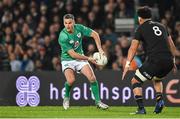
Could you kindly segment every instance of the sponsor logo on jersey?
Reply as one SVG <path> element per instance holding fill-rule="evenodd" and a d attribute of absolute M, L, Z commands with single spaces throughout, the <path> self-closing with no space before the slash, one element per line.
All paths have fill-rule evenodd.
<path fill-rule="evenodd" d="M 79 38 L 81 38 L 81 33 L 78 33 L 77 36 Z"/>
<path fill-rule="evenodd" d="M 74 43 L 74 40 L 70 40 L 69 43 L 72 44 Z"/>
<path fill-rule="evenodd" d="M 148 79 L 152 79 L 152 75 L 151 77 L 147 72 L 143 72 L 143 73 Z"/>

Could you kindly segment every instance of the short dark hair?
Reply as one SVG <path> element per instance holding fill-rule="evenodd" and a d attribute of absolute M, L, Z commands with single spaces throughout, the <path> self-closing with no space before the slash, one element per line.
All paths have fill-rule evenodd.
<path fill-rule="evenodd" d="M 142 18 L 144 19 L 148 19 L 151 18 L 152 14 L 151 16 L 151 9 L 147 6 L 142 6 L 144 7 L 140 7 L 137 11 L 137 15 Z"/>
<path fill-rule="evenodd" d="M 72 14 L 66 14 L 63 16 L 63 20 L 66 19 L 70 19 L 74 20 L 74 15 Z"/>

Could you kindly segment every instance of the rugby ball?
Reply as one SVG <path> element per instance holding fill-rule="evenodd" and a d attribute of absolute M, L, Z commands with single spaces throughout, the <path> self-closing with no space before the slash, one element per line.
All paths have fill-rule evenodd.
<path fill-rule="evenodd" d="M 106 56 L 99 53 L 100 52 L 96 52 L 93 54 L 93 58 L 96 60 L 97 64 L 102 66 L 106 65 L 108 61 Z"/>

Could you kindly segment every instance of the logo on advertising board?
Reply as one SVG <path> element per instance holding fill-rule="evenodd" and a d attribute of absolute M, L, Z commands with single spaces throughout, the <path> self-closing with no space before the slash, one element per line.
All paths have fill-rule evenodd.
<path fill-rule="evenodd" d="M 178 97 L 178 92 L 179 94 L 178 90 L 178 86 L 180 82 L 180 80 L 178 79 L 174 79 L 170 81 L 169 81 L 166 87 L 166 92 L 167 96 L 166 94 L 168 101 L 169 99 L 169 102 L 176 104 L 178 104 L 179 103 L 180 105 L 180 97 Z"/>
<path fill-rule="evenodd" d="M 25 106 L 30 106 L 47 105 L 51 106 L 62 105 L 65 93 L 65 89 L 64 85 L 65 79 L 61 74 L 57 77 L 55 72 L 47 73 L 48 72 L 43 73 L 39 73 L 38 76 L 34 76 L 35 74 L 19 76 L 15 75 L 16 81 L 16 87 L 11 87 L 18 90 L 12 91 L 6 91 L 7 95 L 11 95 L 13 99 L 13 105 L 17 105 L 22 107 Z M 134 96 L 130 82 L 129 78 L 126 82 L 122 82 L 122 83 L 118 81 L 119 77 L 110 78 L 115 74 L 120 72 L 111 73 L 113 72 L 108 73 L 104 73 L 100 72 L 101 73 L 97 73 L 97 76 L 103 78 L 99 80 L 99 95 L 102 101 L 110 105 L 115 106 L 120 105 L 127 106 L 131 105 L 132 106 L 136 105 L 134 98 Z M 71 90 L 71 105 L 93 105 L 94 97 L 90 89 L 90 85 L 88 81 L 84 81 L 84 77 L 78 74 L 78 82 Z M 163 95 L 166 106 L 180 106 L 180 88 L 179 86 L 180 82 L 180 78 L 172 78 L 170 74 L 170 77 L 167 77 L 166 80 L 163 80 L 164 86 Z M 143 92 L 143 97 L 145 105 L 150 106 L 154 105 L 155 101 L 156 91 L 155 91 L 151 82 L 146 82 L 148 83 L 144 83 Z M 6 102 L 0 102 L 0 103 L 5 104 Z M 6 101 L 6 97 L 3 98 Z M 14 101 L 15 97 L 17 101 Z"/>
<path fill-rule="evenodd" d="M 24 76 L 19 76 L 16 81 L 16 87 L 19 92 L 18 93 L 16 96 L 16 101 L 17 105 L 22 107 L 25 106 L 29 105 L 30 106 L 38 106 L 38 105 L 40 102 L 40 97 L 37 91 L 39 90 L 40 86 L 40 82 L 38 78 L 39 77 L 33 76 L 32 76 L 28 79 Z"/>

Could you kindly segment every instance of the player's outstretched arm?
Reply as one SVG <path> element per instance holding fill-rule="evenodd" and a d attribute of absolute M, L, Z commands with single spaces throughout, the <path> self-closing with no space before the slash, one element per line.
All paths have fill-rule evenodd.
<path fill-rule="evenodd" d="M 72 49 L 71 49 L 67 51 L 70 56 L 75 59 L 80 60 L 87 60 L 94 64 L 96 64 L 96 60 L 90 57 L 89 57 L 82 55 L 81 55 L 77 53 Z"/>
<path fill-rule="evenodd" d="M 173 62 L 174 60 L 174 65 L 173 72 L 176 73 L 177 72 L 177 68 L 175 62 L 176 64 L 175 57 L 176 56 L 180 56 L 180 52 L 176 49 L 175 44 L 174 44 L 172 39 L 171 36 L 168 36 L 168 42 L 169 48 L 174 58 Z"/>
<path fill-rule="evenodd" d="M 131 45 L 128 51 L 127 61 L 126 62 L 123 73 L 122 77 L 122 81 L 123 80 L 128 70 L 129 70 L 130 64 L 133 59 L 135 55 L 139 45 L 139 41 L 134 39 L 133 41 L 132 39 Z"/>
<path fill-rule="evenodd" d="M 176 49 L 175 44 L 174 44 L 172 39 L 171 36 L 168 36 L 168 44 L 171 52 L 174 57 L 176 56 L 180 56 L 180 52 Z"/>
<path fill-rule="evenodd" d="M 131 43 L 131 45 L 128 51 L 127 61 L 131 62 L 133 59 L 135 55 L 139 45 L 139 41 L 134 39 L 133 39 Z"/>
<path fill-rule="evenodd" d="M 99 52 L 104 55 L 104 52 L 101 46 L 101 41 L 99 35 L 96 31 L 93 30 L 91 34 L 91 37 L 94 39 Z"/>

